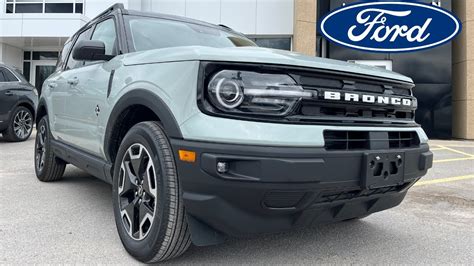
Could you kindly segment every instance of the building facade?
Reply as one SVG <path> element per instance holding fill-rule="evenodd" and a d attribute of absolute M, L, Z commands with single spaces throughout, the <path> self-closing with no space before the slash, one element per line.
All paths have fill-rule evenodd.
<path fill-rule="evenodd" d="M 39 88 L 44 80 L 54 69 L 60 51 L 64 42 L 82 26 L 108 7 L 117 2 L 123 3 L 126 8 L 137 10 L 163 13 L 189 17 L 217 24 L 224 24 L 247 35 L 261 46 L 292 50 L 294 4 L 292 0 L 132 0 L 0 0 L 0 62 L 4 63 L 19 69 L 32 84 Z"/>
<path fill-rule="evenodd" d="M 415 94 L 419 99 L 420 106 L 416 119 L 424 128 L 430 137 L 474 139 L 474 84 L 471 80 L 474 72 L 474 59 L 473 52 L 467 49 L 473 45 L 474 33 L 469 29 L 474 18 L 474 1 L 460 0 L 422 0 L 427 3 L 439 5 L 456 13 L 463 23 L 463 31 L 452 44 L 448 44 L 427 51 L 404 54 L 370 54 L 344 48 L 327 42 L 317 30 L 317 21 L 333 9 L 357 1 L 353 0 L 0 0 L 0 61 L 20 70 L 33 85 L 40 87 L 43 81 L 53 71 L 62 46 L 67 39 L 83 25 L 102 11 L 116 2 L 122 2 L 126 8 L 184 16 L 230 27 L 247 35 L 261 46 L 296 51 L 312 56 L 326 57 L 383 67 L 405 74 L 413 78 L 416 84 Z"/>

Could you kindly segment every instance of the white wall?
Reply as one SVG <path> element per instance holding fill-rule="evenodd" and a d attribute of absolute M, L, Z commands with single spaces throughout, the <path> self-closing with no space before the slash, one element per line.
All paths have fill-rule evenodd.
<path fill-rule="evenodd" d="M 15 47 L 2 43 L 0 43 L 0 61 L 10 66 L 13 66 L 21 70 L 22 70 L 23 66 L 23 50 L 19 48 Z"/>
<path fill-rule="evenodd" d="M 201 20 L 216 24 L 223 24 L 243 33 L 251 35 L 293 35 L 293 26 L 294 0 L 142 0 L 142 11 L 149 11 L 184 16 Z"/>
<path fill-rule="evenodd" d="M 109 7 L 116 3 L 123 3 L 125 8 L 128 8 L 128 2 L 131 1 L 135 2 L 139 2 L 141 0 L 85 0 L 85 9 L 84 14 L 87 18 L 91 19 L 93 18 L 102 12 Z"/>

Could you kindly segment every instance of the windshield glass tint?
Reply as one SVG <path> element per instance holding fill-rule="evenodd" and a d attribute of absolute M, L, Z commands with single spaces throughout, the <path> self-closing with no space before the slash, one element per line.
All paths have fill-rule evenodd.
<path fill-rule="evenodd" d="M 219 48 L 224 47 L 253 46 L 257 46 L 252 41 L 242 36 L 229 32 L 215 28 L 196 24 L 170 20 L 164 19 L 141 17 L 129 17 L 128 22 L 132 37 L 132 41 L 135 51 L 141 51 L 153 49 L 184 46 L 207 46 Z"/>

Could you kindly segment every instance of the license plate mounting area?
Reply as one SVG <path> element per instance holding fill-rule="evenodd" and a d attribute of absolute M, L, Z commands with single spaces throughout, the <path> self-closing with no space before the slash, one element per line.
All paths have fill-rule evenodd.
<path fill-rule="evenodd" d="M 371 189 L 395 186 L 403 184 L 403 179 L 405 160 L 405 156 L 403 152 L 370 152 L 364 153 L 363 168 L 363 173 L 361 182 L 363 189 Z"/>

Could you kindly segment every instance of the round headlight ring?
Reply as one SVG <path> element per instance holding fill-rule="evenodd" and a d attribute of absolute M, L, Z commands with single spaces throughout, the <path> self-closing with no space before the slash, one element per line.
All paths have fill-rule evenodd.
<path fill-rule="evenodd" d="M 237 107 L 243 102 L 244 98 L 244 94 L 242 90 L 240 85 L 235 81 L 230 79 L 224 78 L 223 78 L 218 81 L 215 91 L 215 96 L 220 105 L 228 109 L 232 109 Z M 227 85 L 234 91 L 228 92 L 223 91 L 223 87 Z M 222 94 L 227 93 L 232 98 L 227 98 Z"/>

